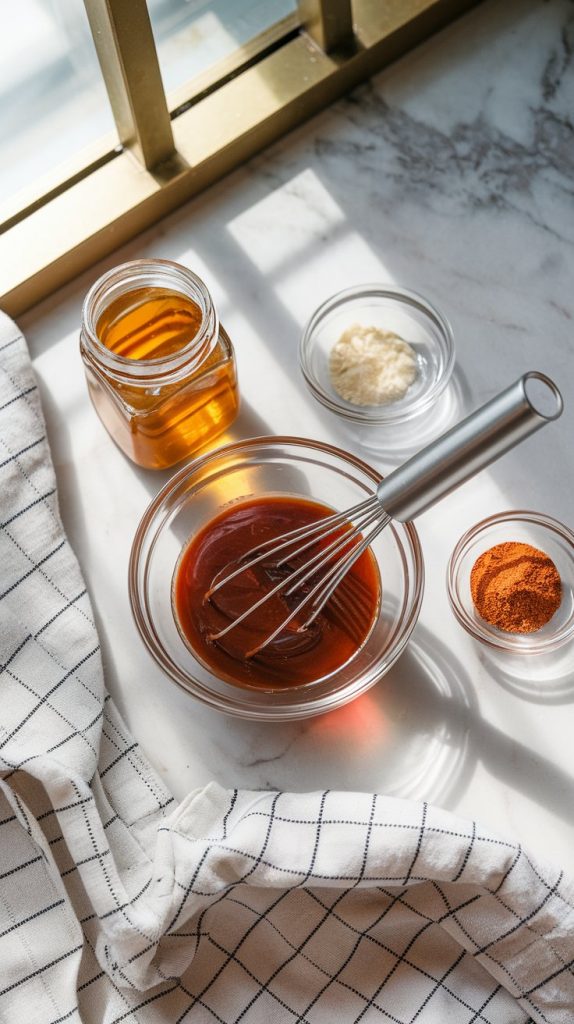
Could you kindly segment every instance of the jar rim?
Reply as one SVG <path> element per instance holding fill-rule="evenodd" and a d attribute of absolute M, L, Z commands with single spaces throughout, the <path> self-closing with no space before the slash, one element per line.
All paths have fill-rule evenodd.
<path fill-rule="evenodd" d="M 97 279 L 86 294 L 82 308 L 82 339 L 91 357 L 119 379 L 145 378 L 147 384 L 152 379 L 162 380 L 183 368 L 188 372 L 202 363 L 216 343 L 219 332 L 219 320 L 210 292 L 203 280 L 185 266 L 174 261 L 157 258 L 143 258 L 122 263 L 108 270 Z M 156 275 L 175 291 L 196 302 L 202 314 L 202 320 L 198 330 L 191 340 L 177 351 L 155 359 L 131 359 L 114 352 L 103 343 L 98 336 L 96 326 L 99 316 L 113 299 L 138 287 L 142 287 L 142 280 Z"/>

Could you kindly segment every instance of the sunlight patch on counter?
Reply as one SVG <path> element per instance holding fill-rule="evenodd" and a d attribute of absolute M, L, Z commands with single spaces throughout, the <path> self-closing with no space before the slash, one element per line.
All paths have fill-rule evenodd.
<path fill-rule="evenodd" d="M 345 215 L 312 169 L 306 169 L 281 186 L 272 190 L 263 198 L 228 222 L 227 229 L 239 246 L 262 274 L 277 274 L 283 266 L 297 258 L 306 261 L 306 251 L 310 247 L 319 245 L 322 251 L 325 244 L 330 244 L 332 239 L 346 223 Z"/>

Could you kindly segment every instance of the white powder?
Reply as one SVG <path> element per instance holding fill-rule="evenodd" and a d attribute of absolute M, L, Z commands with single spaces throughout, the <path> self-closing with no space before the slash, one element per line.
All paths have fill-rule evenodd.
<path fill-rule="evenodd" d="M 376 405 L 389 403 L 401 399 L 415 380 L 417 373 L 416 353 L 408 343 L 392 332 L 373 326 L 354 324 L 343 332 L 331 351 L 330 360 L 330 373 L 332 386 L 341 397 L 356 405 Z"/>

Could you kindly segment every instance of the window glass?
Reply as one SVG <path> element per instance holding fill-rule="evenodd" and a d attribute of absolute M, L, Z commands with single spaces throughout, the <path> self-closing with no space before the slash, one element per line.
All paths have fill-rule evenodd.
<path fill-rule="evenodd" d="M 166 91 L 175 89 L 229 55 L 296 9 L 296 0 L 147 0 L 159 57 L 161 70 Z"/>
<path fill-rule="evenodd" d="M 87 148 L 86 163 L 90 161 L 90 150 L 101 137 L 112 133 L 111 148 L 117 144 L 117 134 L 82 0 L 17 0 L 7 6 L 0 42 L 0 206 L 21 190 L 27 190 L 44 177 L 48 188 L 58 168 Z"/>

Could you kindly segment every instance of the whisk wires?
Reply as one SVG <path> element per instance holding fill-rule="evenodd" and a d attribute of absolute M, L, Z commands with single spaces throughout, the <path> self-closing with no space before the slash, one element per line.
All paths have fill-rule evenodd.
<path fill-rule="evenodd" d="M 246 654 L 246 658 L 253 657 L 278 637 L 306 609 L 308 613 L 303 623 L 296 628 L 299 633 L 309 628 L 332 596 L 338 598 L 335 592 L 353 565 L 390 521 L 377 498 L 374 496 L 341 513 L 333 514 L 316 523 L 295 529 L 260 544 L 245 556 L 237 567 L 213 584 L 204 597 L 206 601 L 241 574 L 264 562 L 278 569 L 318 545 L 319 550 L 294 569 L 224 628 L 209 636 L 212 641 L 219 641 L 276 595 L 291 596 L 310 582 L 310 587 L 297 604 L 272 632 Z M 341 600 L 335 606 L 341 615 L 353 617 L 354 610 L 349 600 Z M 357 586 L 353 592 L 354 601 L 360 602 L 362 596 Z"/>

